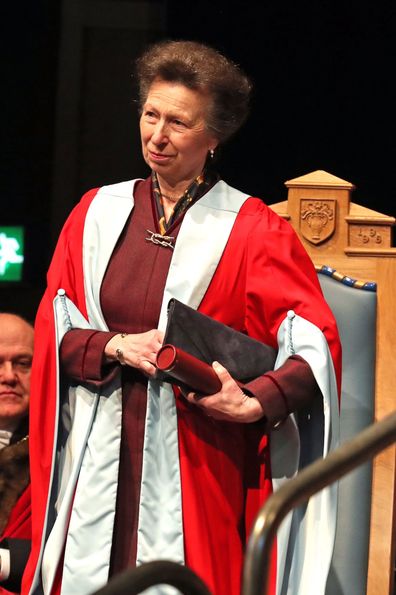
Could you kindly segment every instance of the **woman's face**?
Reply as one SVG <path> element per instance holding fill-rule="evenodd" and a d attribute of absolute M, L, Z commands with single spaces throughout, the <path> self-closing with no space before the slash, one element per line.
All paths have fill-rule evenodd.
<path fill-rule="evenodd" d="M 188 185 L 202 170 L 209 150 L 214 149 L 217 145 L 216 139 L 206 129 L 205 117 L 209 99 L 206 95 L 190 89 L 178 83 L 172 83 L 156 79 L 150 87 L 146 102 L 143 107 L 140 123 L 143 156 L 149 167 L 157 173 L 159 180 L 164 179 L 168 184 L 173 186 L 184 183 Z"/>

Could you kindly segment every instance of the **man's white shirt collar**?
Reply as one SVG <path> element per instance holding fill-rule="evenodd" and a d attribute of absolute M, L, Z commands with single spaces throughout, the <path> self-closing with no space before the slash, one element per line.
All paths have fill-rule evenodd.
<path fill-rule="evenodd" d="M 0 450 L 5 447 L 9 445 L 12 437 L 13 433 L 12 431 L 4 430 L 0 429 Z"/>

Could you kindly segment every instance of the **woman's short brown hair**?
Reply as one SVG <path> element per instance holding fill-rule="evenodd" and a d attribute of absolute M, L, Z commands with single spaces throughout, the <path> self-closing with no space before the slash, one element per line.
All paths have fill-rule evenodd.
<path fill-rule="evenodd" d="M 162 41 L 148 48 L 136 62 L 139 91 L 139 100 L 141 109 L 146 100 L 151 85 L 155 79 L 179 83 L 193 90 L 207 92 L 211 98 L 209 110 L 206 119 L 207 128 L 211 131 L 220 142 L 225 142 L 237 131 L 246 119 L 249 109 L 249 102 L 252 84 L 241 68 L 212 47 L 193 41 Z"/>

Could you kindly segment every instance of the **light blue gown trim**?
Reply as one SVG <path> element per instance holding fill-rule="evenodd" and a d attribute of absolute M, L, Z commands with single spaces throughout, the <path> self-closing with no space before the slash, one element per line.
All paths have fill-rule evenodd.
<path fill-rule="evenodd" d="M 79 479 L 87 451 L 86 446 L 90 438 L 93 421 L 96 415 L 99 396 L 92 393 L 82 386 L 74 386 L 58 402 L 58 424 L 57 447 L 52 475 L 52 483 L 50 509 L 50 514 L 56 514 L 56 519 L 47 540 L 43 555 L 42 570 L 43 591 L 50 594 L 57 568 L 62 553 L 68 526 L 70 508 L 75 506 L 80 492 Z M 54 306 L 58 341 L 59 345 L 64 333 L 71 327 L 90 328 L 88 323 L 66 296 L 62 294 L 55 297 Z M 69 316 L 65 316 L 65 305 Z M 55 465 L 57 470 L 56 476 L 54 473 Z"/>
<path fill-rule="evenodd" d="M 279 349 L 275 368 L 280 367 L 288 357 L 294 353 L 304 358 L 310 366 L 322 394 L 323 402 L 312 408 L 311 414 L 304 427 L 304 431 L 300 436 L 295 416 L 291 415 L 282 425 L 271 433 L 271 466 L 274 491 L 296 474 L 303 458 L 305 466 L 318 457 L 323 457 L 337 447 L 339 439 L 339 425 L 338 394 L 334 367 L 326 339 L 318 327 L 289 310 L 278 331 L 278 343 Z M 337 508 L 337 484 L 333 484 L 310 499 L 307 506 L 295 510 L 286 517 L 278 532 L 277 579 L 277 595 L 324 595 L 335 539 Z"/>
<path fill-rule="evenodd" d="M 82 386 L 70 387 L 67 399 L 62 402 L 60 412 L 60 433 L 57 437 L 58 452 L 53 461 L 57 474 L 52 471 L 52 499 L 47 514 L 51 514 L 51 505 L 56 511 L 56 519 L 45 545 L 42 562 L 42 579 L 44 594 L 50 592 L 67 534 L 61 595 L 75 595 L 77 583 L 80 595 L 87 595 L 105 584 L 108 578 L 117 489 L 122 410 L 120 381 L 116 378 L 111 385 L 105 387 L 97 394 Z M 120 233 L 133 206 L 134 180 L 101 188 L 89 207 L 84 230 L 83 266 L 87 308 L 89 321 L 87 321 L 68 298 L 57 296 L 54 301 L 55 319 L 59 346 L 65 332 L 72 327 L 108 330 L 100 308 L 99 295 L 100 287 L 107 264 Z"/>
<path fill-rule="evenodd" d="M 177 415 L 173 392 L 169 384 L 152 382 L 149 383 L 139 516 L 137 563 L 166 558 L 180 563 L 184 563 L 184 550 L 181 485 L 179 458 Z M 230 187 L 223 182 L 219 182 L 197 203 L 187 211 L 179 232 L 166 283 L 159 327 L 164 329 L 166 325 L 167 302 L 173 297 L 195 308 L 199 305 L 209 285 L 225 247 L 239 210 L 249 196 Z M 159 586 L 147 591 L 157 595 L 172 592 L 168 587 Z"/>

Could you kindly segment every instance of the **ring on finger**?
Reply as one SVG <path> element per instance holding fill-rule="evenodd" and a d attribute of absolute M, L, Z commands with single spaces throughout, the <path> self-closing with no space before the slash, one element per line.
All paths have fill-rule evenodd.
<path fill-rule="evenodd" d="M 126 365 L 126 363 L 124 359 L 124 355 L 122 349 L 118 348 L 116 348 L 115 352 L 117 360 L 118 360 L 121 365 Z"/>

